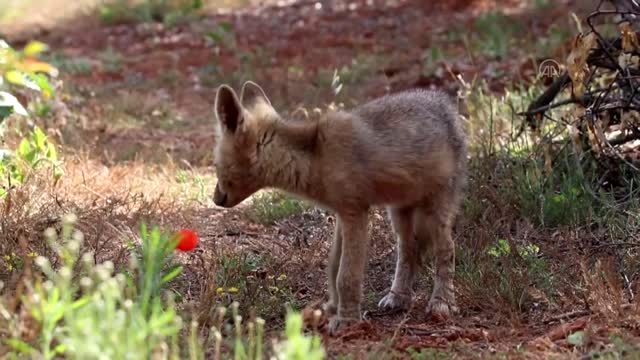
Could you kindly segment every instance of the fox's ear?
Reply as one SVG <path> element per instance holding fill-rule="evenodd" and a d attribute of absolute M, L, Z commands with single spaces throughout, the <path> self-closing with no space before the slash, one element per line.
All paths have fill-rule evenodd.
<path fill-rule="evenodd" d="M 261 99 L 267 104 L 271 106 L 271 102 L 270 101 L 261 87 L 256 83 L 252 81 L 246 81 L 242 87 L 241 91 L 240 100 L 242 105 L 246 107 L 248 104 L 253 103 L 257 100 Z"/>
<path fill-rule="evenodd" d="M 225 84 L 223 84 L 218 89 L 215 101 L 215 114 L 218 121 L 223 128 L 231 133 L 235 133 L 237 129 L 241 126 L 243 121 L 241 104 L 236 94 L 232 88 Z"/>

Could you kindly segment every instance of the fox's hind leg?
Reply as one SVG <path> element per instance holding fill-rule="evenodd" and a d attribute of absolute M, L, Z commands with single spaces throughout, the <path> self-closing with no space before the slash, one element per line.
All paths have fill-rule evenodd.
<path fill-rule="evenodd" d="M 414 208 L 409 207 L 405 208 L 388 208 L 388 212 L 390 217 L 393 229 L 397 237 L 397 258 L 394 278 L 390 292 L 384 297 L 380 301 L 378 305 L 380 309 L 391 310 L 407 310 L 411 304 L 415 274 L 419 265 L 419 246 L 413 234 L 413 218 Z"/>
<path fill-rule="evenodd" d="M 416 211 L 415 228 L 416 235 L 419 240 L 421 247 L 429 246 L 434 257 L 435 263 L 434 285 L 427 309 L 427 313 L 437 319 L 445 320 L 453 313 L 458 311 L 455 300 L 454 285 L 455 261 L 455 248 L 452 236 L 453 208 L 456 202 L 443 195 L 438 201 L 429 200 L 429 204 Z"/>

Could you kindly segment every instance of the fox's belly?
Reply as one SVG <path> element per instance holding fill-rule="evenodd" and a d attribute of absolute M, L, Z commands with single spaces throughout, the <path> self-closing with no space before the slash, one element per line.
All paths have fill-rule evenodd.
<path fill-rule="evenodd" d="M 391 180 L 389 181 L 373 181 L 370 190 L 370 194 L 367 196 L 372 205 L 395 205 L 399 206 L 411 204 L 417 202 L 425 196 L 425 187 L 418 183 L 399 183 Z"/>

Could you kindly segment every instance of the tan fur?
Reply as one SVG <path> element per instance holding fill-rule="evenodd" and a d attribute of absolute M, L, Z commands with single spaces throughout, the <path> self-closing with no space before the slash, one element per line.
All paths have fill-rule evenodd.
<path fill-rule="evenodd" d="M 337 213 L 337 222 L 327 270 L 329 297 L 326 309 L 335 314 L 330 321 L 330 329 L 333 333 L 343 324 L 360 319 L 362 282 L 364 277 L 369 239 L 367 232 L 368 212 L 372 206 L 386 206 L 398 241 L 398 256 L 395 275 L 391 290 L 380 302 L 379 307 L 390 309 L 406 309 L 411 302 L 413 285 L 423 248 L 432 247 L 435 260 L 434 287 L 428 309 L 435 316 L 446 317 L 456 310 L 453 284 L 454 266 L 454 247 L 451 231 L 466 180 L 466 138 L 454 107 L 443 93 L 418 90 L 388 96 L 375 100 L 349 112 L 341 111 L 328 113 L 316 121 L 288 121 L 280 117 L 260 87 L 256 83 L 246 82 L 239 98 L 230 87 L 223 85 L 219 88 L 215 105 L 219 136 L 215 150 L 216 172 L 219 179 L 213 199 L 218 206 L 233 207 L 260 189 L 277 188 L 307 199 Z"/>

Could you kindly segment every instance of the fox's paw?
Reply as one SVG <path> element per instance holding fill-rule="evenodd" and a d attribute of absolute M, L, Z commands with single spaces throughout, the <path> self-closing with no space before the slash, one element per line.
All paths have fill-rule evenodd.
<path fill-rule="evenodd" d="M 322 311 L 328 316 L 332 316 L 336 314 L 337 312 L 337 305 L 330 301 L 328 301 L 322 305 Z"/>
<path fill-rule="evenodd" d="M 339 331 L 360 321 L 360 318 L 348 318 L 342 317 L 334 316 L 329 320 L 328 329 L 329 335 L 333 336 L 337 334 Z"/>
<path fill-rule="evenodd" d="M 439 321 L 447 321 L 453 315 L 458 313 L 459 311 L 458 307 L 456 306 L 454 302 L 448 302 L 442 299 L 438 298 L 432 298 L 429 302 L 426 311 L 429 316 L 434 320 Z"/>
<path fill-rule="evenodd" d="M 402 294 L 391 291 L 386 295 L 379 301 L 378 306 L 381 310 L 390 311 L 404 311 L 408 310 L 412 302 L 412 298 L 410 294 Z"/>

